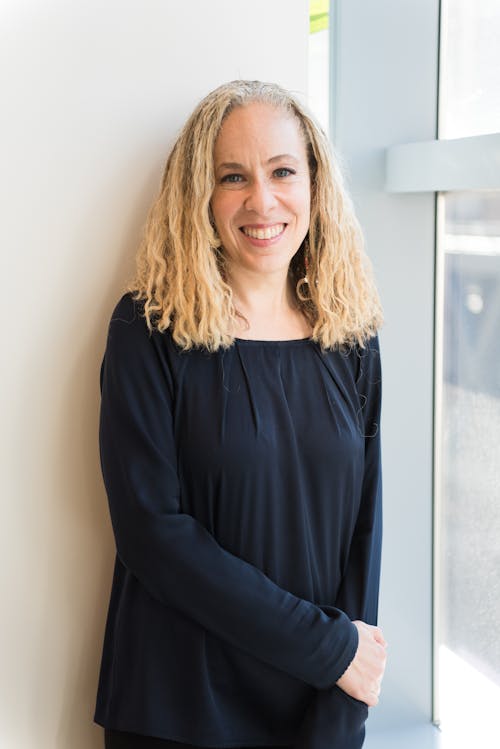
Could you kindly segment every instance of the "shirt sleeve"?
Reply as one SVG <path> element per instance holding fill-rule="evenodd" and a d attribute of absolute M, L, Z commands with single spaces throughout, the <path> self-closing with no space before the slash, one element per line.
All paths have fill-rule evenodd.
<path fill-rule="evenodd" d="M 382 390 L 380 353 L 378 336 L 374 336 L 367 344 L 366 348 L 358 350 L 359 364 L 356 382 L 360 400 L 361 415 L 360 424 L 365 436 L 365 452 L 361 502 L 351 545 L 347 564 L 336 603 L 352 620 L 360 620 L 373 625 L 377 625 L 382 536 L 382 484 L 380 423 Z"/>
<path fill-rule="evenodd" d="M 353 658 L 358 644 L 357 630 L 345 612 L 328 606 L 328 614 L 320 607 L 281 588 L 256 567 L 227 551 L 197 519 L 181 510 L 181 488 L 177 473 L 173 418 L 175 387 L 165 351 L 164 334 L 149 331 L 133 300 L 126 295 L 118 304 L 111 319 L 101 373 L 101 401 L 99 435 L 101 464 L 118 556 L 123 564 L 157 600 L 176 609 L 222 639 L 261 660 L 319 689 L 328 687 L 338 680 Z"/>

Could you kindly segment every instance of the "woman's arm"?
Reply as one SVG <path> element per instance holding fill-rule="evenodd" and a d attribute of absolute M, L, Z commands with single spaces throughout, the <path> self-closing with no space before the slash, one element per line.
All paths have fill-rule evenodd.
<path fill-rule="evenodd" d="M 359 367 L 357 375 L 357 387 L 360 400 L 361 411 L 360 428 L 364 429 L 365 441 L 365 452 L 361 501 L 348 559 L 336 603 L 352 620 L 361 620 L 372 625 L 377 625 L 382 535 L 382 481 L 380 425 L 382 389 L 380 355 L 378 337 L 374 337 L 367 344 L 365 349 L 359 351 Z"/>
<path fill-rule="evenodd" d="M 359 365 L 356 377 L 361 409 L 359 422 L 365 436 L 365 456 L 361 503 L 345 570 L 336 603 L 359 627 L 359 642 L 356 654 L 346 671 L 332 688 L 318 691 L 308 707 L 294 749 L 327 749 L 331 747 L 361 749 L 365 735 L 365 722 L 368 716 L 368 707 L 377 704 L 380 677 L 385 664 L 385 642 L 382 634 L 376 625 L 377 619 L 382 532 L 382 511 L 380 437 L 381 375 L 378 338 L 373 338 L 359 354 Z"/>
<path fill-rule="evenodd" d="M 353 696 L 371 706 L 376 706 L 386 659 L 386 644 L 382 633 L 377 625 L 382 535 L 382 492 L 380 430 L 381 400 L 381 373 L 379 343 L 376 336 L 367 344 L 367 348 L 359 352 L 359 370 L 357 376 L 357 385 L 361 408 L 361 423 L 365 437 L 365 455 L 361 502 L 347 562 L 336 603 L 355 623 L 358 629 L 359 641 L 357 653 L 346 672 L 338 682 L 339 686 Z"/>
<path fill-rule="evenodd" d="M 358 631 L 344 612 L 333 608 L 326 615 L 319 607 L 282 589 L 256 567 L 225 550 L 201 523 L 181 510 L 172 419 L 173 383 L 164 353 L 162 335 L 156 331 L 150 336 L 144 319 L 140 317 L 131 298 L 126 296 L 118 304 L 111 321 L 101 375 L 100 456 L 118 554 L 125 566 L 155 598 L 187 615 L 211 632 L 244 651 L 318 688 L 325 688 L 335 683 L 354 657 L 358 643 Z"/>

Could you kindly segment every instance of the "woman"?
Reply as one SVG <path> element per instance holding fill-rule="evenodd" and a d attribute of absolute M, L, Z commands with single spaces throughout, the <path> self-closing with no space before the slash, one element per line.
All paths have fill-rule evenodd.
<path fill-rule="evenodd" d="M 297 101 L 277 85 L 239 80 L 217 88 L 200 103 L 178 137 L 167 162 L 160 194 L 150 214 L 133 281 L 113 311 L 101 373 L 100 450 L 117 551 L 100 677 L 95 720 L 105 727 L 106 748 L 291 747 L 298 749 L 357 749 L 363 742 L 368 707 L 377 704 L 387 647 L 376 623 L 381 542 L 380 411 L 380 368 L 377 331 L 382 316 L 357 224 L 324 135 Z"/>

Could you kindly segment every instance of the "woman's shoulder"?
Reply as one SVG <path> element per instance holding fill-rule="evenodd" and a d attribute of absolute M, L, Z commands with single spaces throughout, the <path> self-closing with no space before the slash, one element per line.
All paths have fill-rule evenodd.
<path fill-rule="evenodd" d="M 144 322 L 144 325 L 147 327 L 144 315 L 144 302 L 141 300 L 136 300 L 132 292 L 127 291 L 120 297 L 111 314 L 110 324 L 118 322 L 130 325 L 137 323 L 141 318 Z"/>
<path fill-rule="evenodd" d="M 127 291 L 119 298 L 112 311 L 109 319 L 107 343 L 107 349 L 121 352 L 122 356 L 129 356 L 131 360 L 135 360 L 147 354 L 151 356 L 154 351 L 164 353 L 172 347 L 171 334 L 169 328 L 162 333 L 155 327 L 149 328 L 144 310 L 144 300 L 136 299 L 133 292 Z"/>
<path fill-rule="evenodd" d="M 363 398 L 380 398 L 381 391 L 382 375 L 380 352 L 380 345 L 378 333 L 375 333 L 364 342 L 363 346 L 358 345 L 356 348 L 356 385 L 359 393 L 363 394 Z"/>
<path fill-rule="evenodd" d="M 110 316 L 109 325 L 110 331 L 116 328 L 121 328 L 123 331 L 122 335 L 127 335 L 126 329 L 130 330 L 129 337 L 146 337 L 153 341 L 159 338 L 166 340 L 171 338 L 171 334 L 168 328 L 164 331 L 160 332 L 153 324 L 150 328 L 148 324 L 145 312 L 145 299 L 137 298 L 132 291 L 126 291 L 119 299 L 114 308 Z"/>
<path fill-rule="evenodd" d="M 378 369 L 380 368 L 380 344 L 378 332 L 376 332 L 365 340 L 362 346 L 359 343 L 356 347 L 356 353 L 360 369 L 362 370 L 368 367 Z"/>
<path fill-rule="evenodd" d="M 357 378 L 368 368 L 376 367 L 380 365 L 380 345 L 378 332 L 374 332 L 363 340 L 362 342 L 357 340 L 347 342 L 336 345 L 333 350 L 343 358 L 349 361 L 354 373 Z"/>
<path fill-rule="evenodd" d="M 379 386 L 381 379 L 381 371 L 380 346 L 378 332 L 374 332 L 362 341 L 351 341 L 338 345 L 332 354 L 337 361 L 343 361 L 344 365 L 349 371 L 349 375 L 355 385 L 358 392 L 364 396 L 375 386 Z"/>
<path fill-rule="evenodd" d="M 170 326 L 161 332 L 153 323 L 149 328 L 145 313 L 145 300 L 137 297 L 132 291 L 125 291 L 118 300 L 110 316 L 106 348 L 106 353 L 121 362 L 122 367 L 153 371 L 157 372 L 169 379 L 177 382 L 181 378 L 186 367 L 193 357 L 194 350 L 185 352 L 175 343 Z"/>

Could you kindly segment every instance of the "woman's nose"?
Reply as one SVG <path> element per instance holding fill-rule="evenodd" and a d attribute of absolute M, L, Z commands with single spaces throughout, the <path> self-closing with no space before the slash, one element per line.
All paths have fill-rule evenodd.
<path fill-rule="evenodd" d="M 245 202 L 245 207 L 248 211 L 252 211 L 262 216 L 267 215 L 272 208 L 276 205 L 277 200 L 272 185 L 266 179 L 254 179 L 248 187 L 248 193 Z"/>

